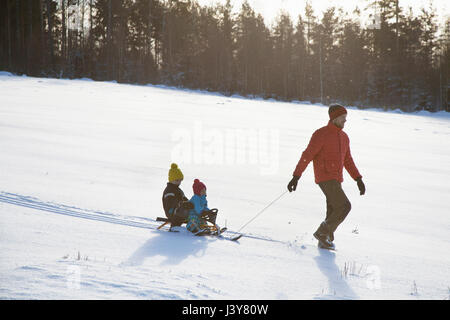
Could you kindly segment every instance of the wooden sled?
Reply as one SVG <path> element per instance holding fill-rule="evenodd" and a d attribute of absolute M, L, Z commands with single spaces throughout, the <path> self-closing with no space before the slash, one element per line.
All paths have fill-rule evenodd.
<path fill-rule="evenodd" d="M 159 222 L 165 222 L 157 228 L 159 230 L 165 226 L 165 225 L 170 224 L 170 220 L 168 218 L 158 217 L 157 217 L 156 221 Z"/>
<path fill-rule="evenodd" d="M 206 229 L 210 231 L 212 233 L 219 233 L 220 231 L 219 227 L 215 224 L 211 223 L 211 222 L 206 220 L 206 224 L 202 225 L 201 226 L 202 229 Z M 165 226 L 169 224 L 170 224 L 170 220 L 168 218 L 164 217 L 157 217 L 156 221 L 159 222 L 163 222 L 157 229 L 159 230 L 163 228 Z M 210 210 L 216 213 L 219 210 L 215 209 Z"/>

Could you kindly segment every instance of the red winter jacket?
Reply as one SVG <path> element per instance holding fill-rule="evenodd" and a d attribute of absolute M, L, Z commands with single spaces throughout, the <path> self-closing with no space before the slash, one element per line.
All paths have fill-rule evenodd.
<path fill-rule="evenodd" d="M 355 181 L 357 178 L 362 177 L 355 165 L 350 152 L 349 139 L 346 133 L 336 126 L 330 121 L 327 126 L 321 128 L 314 132 L 308 146 L 304 151 L 297 165 L 293 175 L 300 177 L 308 165 L 310 161 L 313 161 L 315 181 L 317 183 L 334 179 L 343 183 L 343 166 Z"/>

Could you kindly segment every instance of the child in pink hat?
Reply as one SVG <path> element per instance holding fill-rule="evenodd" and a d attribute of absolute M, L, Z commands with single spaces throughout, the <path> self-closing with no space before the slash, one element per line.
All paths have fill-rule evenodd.
<path fill-rule="evenodd" d="M 208 230 L 203 228 L 205 227 L 207 220 L 215 225 L 216 218 L 217 214 L 217 210 L 209 210 L 206 198 L 206 186 L 198 179 L 194 180 L 193 188 L 194 196 L 190 200 L 194 207 L 189 213 L 189 216 L 187 225 L 187 229 L 197 235 L 201 235 L 209 232 Z"/>

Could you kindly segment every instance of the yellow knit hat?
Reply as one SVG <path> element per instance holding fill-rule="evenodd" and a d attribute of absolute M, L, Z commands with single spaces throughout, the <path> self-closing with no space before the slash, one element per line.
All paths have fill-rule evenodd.
<path fill-rule="evenodd" d="M 175 180 L 183 180 L 184 178 L 183 174 L 180 169 L 179 169 L 177 164 L 173 163 L 171 164 L 171 168 L 168 175 L 169 182 L 171 182 Z"/>

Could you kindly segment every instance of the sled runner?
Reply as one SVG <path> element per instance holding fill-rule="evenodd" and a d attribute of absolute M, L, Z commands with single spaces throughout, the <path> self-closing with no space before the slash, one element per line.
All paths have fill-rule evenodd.
<path fill-rule="evenodd" d="M 207 223 L 201 226 L 201 228 L 204 232 L 204 234 L 220 234 L 226 231 L 226 228 L 224 228 L 220 229 L 218 225 L 214 224 L 208 224 L 209 221 L 207 221 Z M 171 223 L 169 219 L 167 218 L 161 217 L 157 217 L 156 221 L 159 222 L 163 222 L 157 229 L 159 230 L 163 228 L 165 226 Z"/>
<path fill-rule="evenodd" d="M 223 233 L 226 232 L 227 228 L 219 228 L 219 226 L 215 224 L 214 225 L 210 224 L 209 225 L 207 221 L 207 224 L 203 226 L 203 232 L 199 232 L 198 234 L 193 234 L 196 236 L 215 236 L 224 239 L 228 240 L 235 241 L 239 240 L 243 235 L 242 234 L 238 234 L 237 236 L 232 237 L 224 236 Z M 170 224 L 170 220 L 167 218 L 161 217 L 157 217 L 156 221 L 160 222 L 164 222 L 156 229 L 160 230 L 165 226 L 169 224 Z M 168 232 L 179 232 L 177 231 L 172 231 L 170 227 Z"/>

